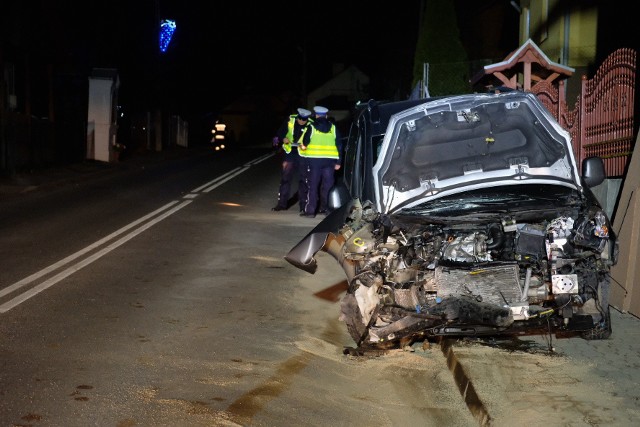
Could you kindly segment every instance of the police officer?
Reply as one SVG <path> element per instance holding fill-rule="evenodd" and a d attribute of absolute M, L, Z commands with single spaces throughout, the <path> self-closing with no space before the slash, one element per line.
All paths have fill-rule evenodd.
<path fill-rule="evenodd" d="M 303 108 L 297 108 L 297 114 L 290 115 L 288 121 L 283 124 L 278 131 L 277 135 L 274 139 L 274 144 L 281 144 L 284 154 L 282 165 L 280 187 L 279 185 L 278 201 L 271 211 L 279 211 L 288 209 L 288 205 L 290 194 L 291 182 L 296 171 L 298 172 L 299 183 L 298 184 L 298 195 L 300 210 L 302 211 L 306 202 L 307 195 L 306 178 L 305 180 L 306 168 L 306 163 L 301 158 L 298 153 L 298 146 L 310 121 L 311 111 Z"/>
<path fill-rule="evenodd" d="M 341 139 L 338 129 L 327 117 L 328 111 L 327 107 L 318 106 L 314 107 L 315 118 L 313 122 L 305 132 L 300 148 L 300 155 L 306 158 L 308 166 L 307 173 L 308 196 L 304 211 L 299 215 L 311 218 L 315 217 L 316 213 L 327 214 L 328 210 L 327 202 L 329 192 L 335 181 L 335 171 L 339 170 L 341 165 L 341 154 L 342 150 Z"/>

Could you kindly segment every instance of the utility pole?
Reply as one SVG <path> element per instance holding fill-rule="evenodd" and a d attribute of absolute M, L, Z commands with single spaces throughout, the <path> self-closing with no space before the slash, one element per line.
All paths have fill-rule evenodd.
<path fill-rule="evenodd" d="M 152 142 L 154 151 L 162 151 L 162 119 L 161 94 L 163 93 L 161 83 L 161 55 L 159 47 L 157 43 L 159 43 L 159 36 L 160 14 L 159 0 L 155 0 L 155 13 L 153 29 L 155 36 L 155 44 L 153 47 L 155 53 L 154 57 L 155 61 L 154 92 L 154 100 L 153 105 L 154 111 L 152 119 L 154 135 L 154 140 Z"/>

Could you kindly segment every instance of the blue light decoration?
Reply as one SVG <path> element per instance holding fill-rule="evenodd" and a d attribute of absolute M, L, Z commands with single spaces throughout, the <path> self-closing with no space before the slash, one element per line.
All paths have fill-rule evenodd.
<path fill-rule="evenodd" d="M 167 51 L 168 47 L 176 28 L 176 21 L 168 19 L 163 19 L 160 23 L 159 46 L 161 52 L 163 53 Z"/>

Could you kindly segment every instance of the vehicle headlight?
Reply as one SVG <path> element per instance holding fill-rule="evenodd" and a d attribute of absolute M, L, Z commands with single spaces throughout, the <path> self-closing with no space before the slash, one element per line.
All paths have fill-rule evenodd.
<path fill-rule="evenodd" d="M 597 209 L 592 215 L 579 217 L 574 224 L 573 233 L 570 240 L 576 246 L 588 248 L 599 252 L 603 251 L 609 239 L 609 226 L 607 218 L 603 211 Z"/>

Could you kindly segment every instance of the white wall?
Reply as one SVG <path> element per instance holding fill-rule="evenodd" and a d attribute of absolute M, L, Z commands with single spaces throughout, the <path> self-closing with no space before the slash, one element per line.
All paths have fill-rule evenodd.
<path fill-rule="evenodd" d="M 113 117 L 115 109 L 114 103 L 115 99 L 116 82 L 113 78 L 95 77 L 89 77 L 89 84 L 88 120 L 87 138 L 87 158 L 108 162 L 112 160 L 111 145 L 115 140 L 115 117 Z"/>

